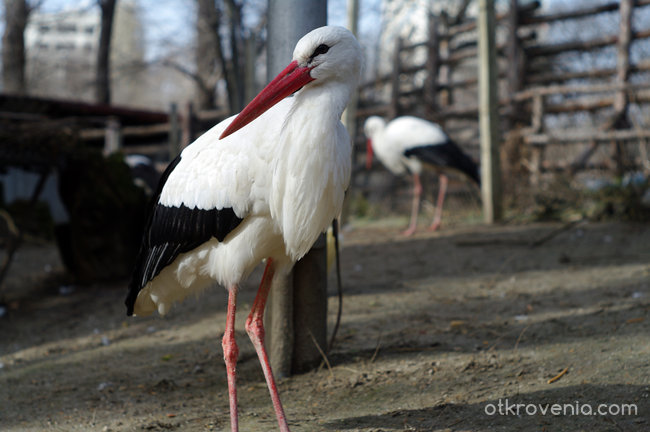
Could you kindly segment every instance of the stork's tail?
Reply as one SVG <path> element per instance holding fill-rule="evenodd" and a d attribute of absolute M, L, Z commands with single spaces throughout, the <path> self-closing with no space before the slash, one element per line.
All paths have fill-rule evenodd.
<path fill-rule="evenodd" d="M 480 174 L 478 165 L 453 141 L 450 139 L 441 144 L 424 145 L 412 148 L 405 152 L 406 157 L 414 156 L 424 162 L 437 166 L 455 169 L 465 174 L 480 187 Z"/>

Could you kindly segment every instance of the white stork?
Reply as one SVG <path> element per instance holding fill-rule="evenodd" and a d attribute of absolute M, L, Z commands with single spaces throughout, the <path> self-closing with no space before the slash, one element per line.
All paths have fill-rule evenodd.
<path fill-rule="evenodd" d="M 362 65 L 362 52 L 354 36 L 345 28 L 325 26 L 308 33 L 296 45 L 292 61 L 237 117 L 224 120 L 192 143 L 169 165 L 160 182 L 145 229 L 143 241 L 126 302 L 128 314 L 147 315 L 156 310 L 164 315 L 175 302 L 200 291 L 215 281 L 227 288 L 228 298 L 226 329 L 222 341 L 228 381 L 232 431 L 238 430 L 235 372 L 238 350 L 234 335 L 235 312 L 238 286 L 260 261 L 266 259 L 266 268 L 245 328 L 256 350 L 265 376 L 281 432 L 289 430 L 264 346 L 263 314 L 272 280 L 290 271 L 294 263 L 308 251 L 317 238 L 340 212 L 351 169 L 351 140 L 340 120 L 350 95 L 358 82 Z"/>
<path fill-rule="evenodd" d="M 440 181 L 439 192 L 433 221 L 428 229 L 432 231 L 438 229 L 441 223 L 443 206 L 448 180 L 446 172 L 455 170 L 463 173 L 480 186 L 479 169 L 472 159 L 461 150 L 438 125 L 416 117 L 406 116 L 396 118 L 387 124 L 381 117 L 371 116 L 366 121 L 364 125 L 364 132 L 367 138 L 367 153 L 366 168 L 370 168 L 372 163 L 373 149 L 377 157 L 389 171 L 396 175 L 401 175 L 407 172 L 412 173 L 414 186 L 411 217 L 409 227 L 402 233 L 408 237 L 415 232 L 422 188 L 420 176 L 424 166 L 429 166 L 438 172 Z"/>

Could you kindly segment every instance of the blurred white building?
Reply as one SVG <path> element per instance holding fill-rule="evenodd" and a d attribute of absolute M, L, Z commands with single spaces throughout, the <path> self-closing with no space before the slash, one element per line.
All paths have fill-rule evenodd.
<path fill-rule="evenodd" d="M 455 16 L 462 2 L 461 0 L 436 1 L 428 0 L 382 0 L 382 30 L 380 38 L 381 53 L 380 58 L 380 69 L 385 73 L 392 70 L 392 58 L 396 43 L 399 38 L 403 39 L 405 44 L 411 44 L 425 41 L 429 39 L 428 30 L 429 15 L 440 16 L 444 14 Z M 422 49 L 415 52 L 413 62 L 424 62 L 426 58 L 426 51 Z M 472 2 L 465 15 L 472 17 L 477 15 L 476 2 Z"/>
<path fill-rule="evenodd" d="M 25 32 L 25 43 L 27 55 L 27 78 L 30 95 L 69 98 L 89 101 L 93 101 L 98 46 L 101 26 L 101 12 L 94 2 L 71 9 L 67 9 L 57 12 L 44 12 L 34 11 L 30 16 Z M 131 105 L 138 105 L 138 95 L 142 88 L 144 60 L 144 43 L 143 30 L 136 5 L 133 1 L 125 0 L 117 3 L 114 20 L 111 47 L 111 72 L 113 100 L 114 104 Z"/>

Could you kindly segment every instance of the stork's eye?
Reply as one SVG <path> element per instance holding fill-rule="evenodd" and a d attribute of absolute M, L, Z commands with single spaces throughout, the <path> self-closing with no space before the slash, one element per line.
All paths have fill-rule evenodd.
<path fill-rule="evenodd" d="M 327 53 L 330 47 L 324 44 L 322 44 L 318 46 L 314 52 L 314 56 Z"/>
<path fill-rule="evenodd" d="M 322 44 L 318 46 L 310 57 L 310 60 L 313 60 L 316 56 L 327 53 L 330 47 L 324 44 Z"/>

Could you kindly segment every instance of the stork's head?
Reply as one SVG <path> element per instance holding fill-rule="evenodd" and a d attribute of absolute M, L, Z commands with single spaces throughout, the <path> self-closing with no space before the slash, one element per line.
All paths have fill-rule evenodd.
<path fill-rule="evenodd" d="M 371 116 L 365 121 L 364 126 L 364 133 L 366 136 L 366 168 L 370 169 L 372 165 L 373 151 L 373 140 L 376 140 L 378 136 L 384 129 L 386 125 L 385 120 L 380 117 L 376 116 Z"/>
<path fill-rule="evenodd" d="M 315 29 L 299 40 L 294 50 L 292 62 L 265 87 L 242 111 L 223 132 L 220 138 L 226 137 L 249 123 L 283 99 L 292 94 L 303 87 L 321 85 L 333 82 L 345 83 L 350 88 L 348 95 L 357 84 L 361 73 L 363 59 L 361 49 L 355 37 L 346 28 L 333 26 L 326 26 Z"/>
<path fill-rule="evenodd" d="M 349 83 L 353 86 L 357 84 L 360 77 L 363 57 L 361 49 L 356 39 L 351 32 L 344 28 L 335 26 L 325 26 L 312 31 L 299 40 L 294 50 L 292 63 L 296 62 L 296 67 L 309 70 L 309 76 L 315 81 L 314 85 L 329 82 L 333 80 Z"/>

